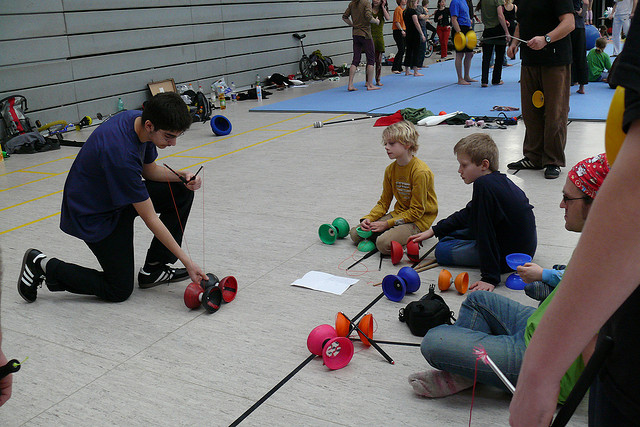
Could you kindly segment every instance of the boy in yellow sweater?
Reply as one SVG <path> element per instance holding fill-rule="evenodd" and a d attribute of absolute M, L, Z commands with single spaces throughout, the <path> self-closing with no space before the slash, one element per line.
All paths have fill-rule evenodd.
<path fill-rule="evenodd" d="M 438 210 L 437 199 L 434 187 L 434 177 L 432 172 L 425 162 L 415 157 L 418 147 L 418 139 L 419 135 L 413 124 L 407 121 L 402 121 L 389 126 L 383 131 L 382 140 L 388 157 L 395 161 L 387 167 L 384 174 L 382 195 L 369 214 L 363 217 L 359 225 L 364 231 L 372 231 L 378 250 L 383 254 L 389 254 L 391 250 L 391 242 L 395 241 L 405 245 L 409 236 L 430 228 L 437 215 Z M 355 227 L 350 230 L 350 236 L 356 244 L 362 240 L 358 235 Z M 388 212 L 394 197 L 396 202 L 392 211 Z"/>

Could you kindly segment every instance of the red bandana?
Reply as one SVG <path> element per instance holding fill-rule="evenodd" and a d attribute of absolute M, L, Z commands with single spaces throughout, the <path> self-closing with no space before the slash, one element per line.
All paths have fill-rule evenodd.
<path fill-rule="evenodd" d="M 605 153 L 602 153 L 594 157 L 586 159 L 577 163 L 571 170 L 568 175 L 569 179 L 584 193 L 590 197 L 595 198 L 596 194 L 601 186 L 609 171 L 609 166 Z"/>

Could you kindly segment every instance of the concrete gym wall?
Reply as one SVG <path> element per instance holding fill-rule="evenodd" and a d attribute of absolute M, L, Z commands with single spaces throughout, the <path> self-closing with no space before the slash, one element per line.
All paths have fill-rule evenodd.
<path fill-rule="evenodd" d="M 28 101 L 28 116 L 43 123 L 59 120 L 74 122 L 86 115 L 93 117 L 99 112 L 105 115 L 115 111 L 118 98 L 122 97 L 126 109 L 138 108 L 149 95 L 147 83 L 172 78 L 178 83 L 192 83 L 197 90 L 198 84 L 209 94 L 211 83 L 222 77 L 242 88 L 254 83 L 257 73 L 263 78 L 275 72 L 286 75 L 297 73 L 301 51 L 299 43 L 291 34 L 296 32 L 308 34 L 304 41 L 307 54 L 318 48 L 337 64 L 351 62 L 351 30 L 340 18 L 348 4 L 347 0 L 77 0 L 0 0 L 0 98 L 14 94 L 24 95 Z M 387 52 L 396 52 L 389 22 L 385 27 Z"/>

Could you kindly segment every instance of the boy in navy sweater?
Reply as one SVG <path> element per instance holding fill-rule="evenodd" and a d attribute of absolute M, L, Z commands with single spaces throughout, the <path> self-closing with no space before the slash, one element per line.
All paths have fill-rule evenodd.
<path fill-rule="evenodd" d="M 533 207 L 522 190 L 497 169 L 499 153 L 496 144 L 488 134 L 475 133 L 460 140 L 453 148 L 460 166 L 458 171 L 465 184 L 473 184 L 472 200 L 461 210 L 440 221 L 426 231 L 408 238 L 418 243 L 435 235 L 439 240 L 435 253 L 438 264 L 443 265 L 479 267 L 481 271 L 481 280 L 476 282 L 469 287 L 470 291 L 481 290 L 492 291 L 501 281 L 500 275 L 510 270 L 506 263 L 506 255 L 517 252 L 534 255 L 537 244 L 537 237 Z"/>

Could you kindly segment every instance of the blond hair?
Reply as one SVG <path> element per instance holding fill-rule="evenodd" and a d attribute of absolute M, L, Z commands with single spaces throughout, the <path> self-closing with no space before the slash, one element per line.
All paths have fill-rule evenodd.
<path fill-rule="evenodd" d="M 488 160 L 489 164 L 489 171 L 498 171 L 499 153 L 498 148 L 494 141 L 488 134 L 480 133 L 475 133 L 461 139 L 453 148 L 454 154 L 464 154 L 468 155 L 473 163 L 478 166 L 481 165 L 483 160 Z"/>
<path fill-rule="evenodd" d="M 412 154 L 416 153 L 419 147 L 418 140 L 419 134 L 414 125 L 408 121 L 400 121 L 389 126 L 383 131 L 382 138 L 382 142 L 383 144 L 388 141 L 398 142 L 404 145 Z"/>

